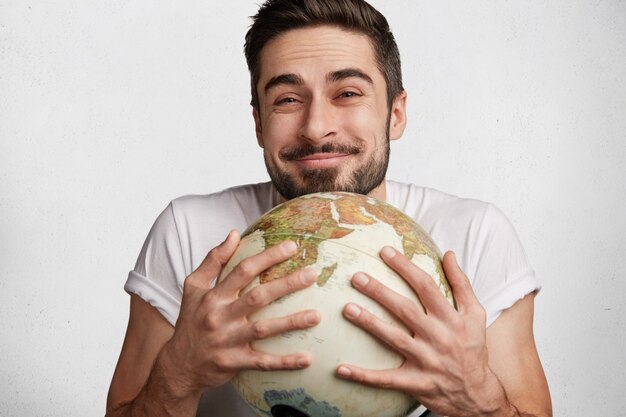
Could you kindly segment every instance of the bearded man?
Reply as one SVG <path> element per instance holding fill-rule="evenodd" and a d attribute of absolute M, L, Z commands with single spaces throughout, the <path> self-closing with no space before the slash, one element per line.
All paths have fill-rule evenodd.
<path fill-rule="evenodd" d="M 271 182 L 231 188 L 215 194 L 183 197 L 172 201 L 155 222 L 124 288 L 132 295 L 127 334 L 109 392 L 107 410 L 109 416 L 182 416 L 251 417 L 255 415 L 235 393 L 228 382 L 241 370 L 296 370 L 310 366 L 312 358 L 306 351 L 277 356 L 253 350 L 252 341 L 319 324 L 322 316 L 314 309 L 282 317 L 254 322 L 248 316 L 272 301 L 313 284 L 317 275 L 307 267 L 241 295 L 241 290 L 261 272 L 295 254 L 296 244 L 285 242 L 244 260 L 217 286 L 214 281 L 239 244 L 238 233 L 265 212 L 285 200 L 316 191 L 349 191 L 368 195 L 395 205 L 427 230 L 444 251 L 443 266 L 457 301 L 457 311 L 447 304 L 429 277 L 391 247 L 382 248 L 380 257 L 415 289 L 425 308 L 404 311 L 404 319 L 421 334 L 398 339 L 394 329 L 351 302 L 342 311 L 348 320 L 372 333 L 405 358 L 401 368 L 377 371 L 339 364 L 336 376 L 360 383 L 404 391 L 431 410 L 431 415 L 464 416 L 551 416 L 550 396 L 532 333 L 534 295 L 540 287 L 513 228 L 501 212 L 492 205 L 386 179 L 390 141 L 400 139 L 406 124 L 406 94 L 402 85 L 399 52 L 385 17 L 362 0 L 270 0 L 261 6 L 246 37 L 245 52 L 251 76 L 252 106 L 258 144 L 262 147 Z M 351 280 L 355 288 L 391 309 L 407 303 L 364 271 Z"/>

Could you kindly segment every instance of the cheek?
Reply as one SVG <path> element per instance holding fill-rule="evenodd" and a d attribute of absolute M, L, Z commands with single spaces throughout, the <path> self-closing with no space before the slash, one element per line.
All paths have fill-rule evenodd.
<path fill-rule="evenodd" d="M 351 109 L 351 111 L 343 112 L 340 119 L 344 127 L 348 132 L 352 132 L 356 135 L 360 136 L 364 139 L 368 139 L 373 135 L 376 137 L 380 135 L 381 131 L 384 127 L 386 119 L 384 114 L 372 107 L 368 106 L 364 106 L 357 109 Z"/>
<path fill-rule="evenodd" d="M 287 117 L 280 117 L 272 116 L 265 120 L 263 124 L 263 137 L 266 151 L 271 152 L 274 150 L 278 150 L 289 143 L 295 137 L 294 134 L 296 128 L 295 125 L 291 119 Z"/>

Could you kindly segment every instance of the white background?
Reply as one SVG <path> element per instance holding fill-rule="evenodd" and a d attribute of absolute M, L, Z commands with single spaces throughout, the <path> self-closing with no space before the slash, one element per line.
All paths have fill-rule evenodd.
<path fill-rule="evenodd" d="M 104 414 L 106 393 L 125 331 L 129 299 L 121 288 L 152 222 L 169 200 L 183 194 L 213 192 L 232 185 L 267 179 L 250 117 L 248 79 L 242 52 L 243 36 L 256 9 L 255 1 L 40 1 L 0 0 L 0 416 L 83 416 Z M 626 1 L 537 0 L 533 1 L 377 1 L 373 3 L 388 17 L 400 46 L 409 101 L 409 125 L 403 139 L 392 144 L 390 178 L 435 187 L 454 194 L 492 201 L 512 218 L 544 287 L 536 302 L 536 338 L 551 388 L 556 416 L 626 416 L 626 286 L 623 275 L 626 268 Z"/>

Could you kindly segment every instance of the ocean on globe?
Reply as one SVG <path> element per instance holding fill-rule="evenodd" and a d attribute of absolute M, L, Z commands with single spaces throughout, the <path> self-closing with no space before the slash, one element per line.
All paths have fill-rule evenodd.
<path fill-rule="evenodd" d="M 384 245 L 394 246 L 433 278 L 449 302 L 453 303 L 452 295 L 441 266 L 439 250 L 428 234 L 411 219 L 391 205 L 367 196 L 342 192 L 326 192 L 306 195 L 283 203 L 262 216 L 243 233 L 240 246 L 222 272 L 220 281 L 242 260 L 288 239 L 297 243 L 298 251 L 292 258 L 265 271 L 246 288 L 244 292 L 304 267 L 313 268 L 318 273 L 317 284 L 279 299 L 250 316 L 252 321 L 282 316 L 306 309 L 318 309 L 322 316 L 321 322 L 312 329 L 295 331 L 254 342 L 253 347 L 257 350 L 279 355 L 305 351 L 311 352 L 313 359 L 311 367 L 295 371 L 242 371 L 232 381 L 237 392 L 260 416 L 289 417 L 404 417 L 420 406 L 413 398 L 401 392 L 370 387 L 338 378 L 335 373 L 338 363 L 348 363 L 371 369 L 399 368 L 404 359 L 370 334 L 352 324 L 343 317 L 342 310 L 347 302 L 356 302 L 386 322 L 408 331 L 390 312 L 352 287 L 351 278 L 358 271 L 366 272 L 397 292 L 419 303 L 413 289 L 381 260 L 379 253 Z"/>

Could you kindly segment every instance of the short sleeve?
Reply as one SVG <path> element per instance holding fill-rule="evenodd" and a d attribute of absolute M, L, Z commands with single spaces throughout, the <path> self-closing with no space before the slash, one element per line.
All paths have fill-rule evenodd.
<path fill-rule="evenodd" d="M 124 289 L 130 294 L 135 294 L 154 307 L 167 319 L 170 324 L 175 325 L 179 312 L 182 296 L 182 287 L 186 276 L 184 260 L 172 204 L 170 203 L 162 213 L 158 216 L 145 241 L 134 268 L 129 274 Z"/>
<path fill-rule="evenodd" d="M 473 288 L 479 300 L 487 312 L 487 327 L 498 318 L 502 311 L 510 307 L 531 292 L 540 290 L 541 286 L 529 262 L 525 251 L 513 226 L 504 214 L 495 206 L 488 203 L 480 226 L 471 240 L 471 246 L 468 251 L 471 259 L 469 269 L 473 271 L 473 276 L 470 276 Z"/>

